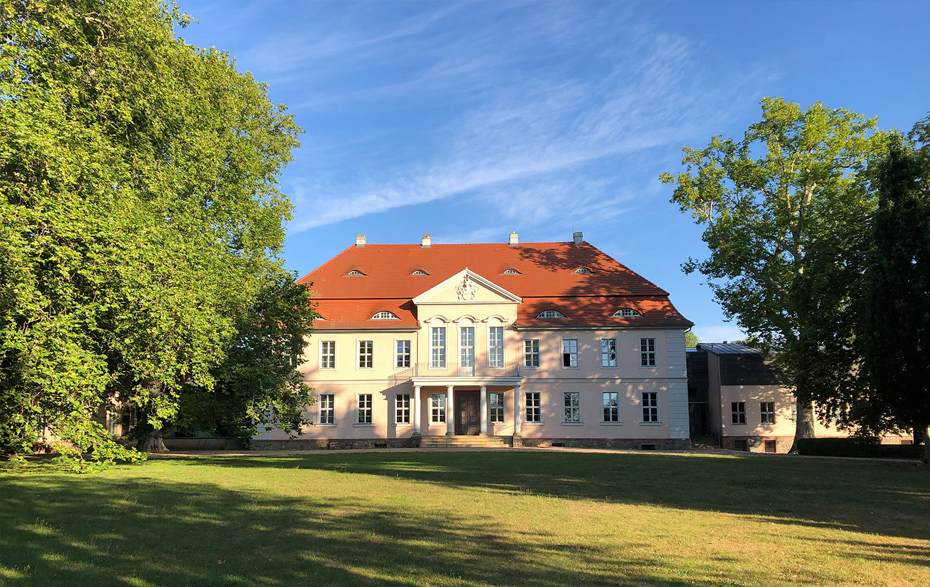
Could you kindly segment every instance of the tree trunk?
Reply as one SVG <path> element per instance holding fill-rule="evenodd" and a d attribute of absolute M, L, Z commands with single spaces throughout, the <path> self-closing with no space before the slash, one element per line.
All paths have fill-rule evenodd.
<path fill-rule="evenodd" d="M 924 444 L 923 458 L 925 465 L 930 469 L 930 423 L 924 427 L 923 436 L 923 446 Z"/>
<path fill-rule="evenodd" d="M 797 406 L 796 432 L 794 442 L 788 453 L 794 454 L 798 454 L 798 440 L 805 438 L 815 438 L 815 415 L 812 402 L 805 403 L 798 401 Z"/>
<path fill-rule="evenodd" d="M 161 436 L 153 434 L 139 440 L 137 447 L 138 450 L 149 453 L 165 453 L 169 451 L 163 442 Z"/>

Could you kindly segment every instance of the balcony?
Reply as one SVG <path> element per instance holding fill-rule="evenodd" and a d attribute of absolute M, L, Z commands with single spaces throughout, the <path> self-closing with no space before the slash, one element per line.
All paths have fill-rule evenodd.
<path fill-rule="evenodd" d="M 463 366 L 456 363 L 446 362 L 444 366 L 436 367 L 426 363 L 414 364 L 411 368 L 400 371 L 392 375 L 393 382 L 398 383 L 415 378 L 467 379 L 484 380 L 500 378 L 520 378 L 520 363 L 506 363 L 501 367 L 490 367 L 486 365 L 479 365 Z"/>

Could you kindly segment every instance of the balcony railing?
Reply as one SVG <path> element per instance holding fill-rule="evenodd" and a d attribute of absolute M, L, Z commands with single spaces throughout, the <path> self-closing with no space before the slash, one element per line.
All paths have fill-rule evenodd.
<path fill-rule="evenodd" d="M 434 366 L 429 363 L 422 363 L 414 364 L 411 368 L 399 371 L 391 377 L 396 381 L 406 381 L 413 377 L 440 377 L 471 378 L 520 377 L 520 363 L 506 363 L 501 367 L 490 367 L 486 365 L 460 365 L 456 363 L 447 362 L 442 366 Z"/>

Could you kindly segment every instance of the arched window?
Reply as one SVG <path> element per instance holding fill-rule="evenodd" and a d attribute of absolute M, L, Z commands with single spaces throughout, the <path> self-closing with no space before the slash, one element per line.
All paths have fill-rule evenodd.
<path fill-rule="evenodd" d="M 518 270 L 510 268 L 511 269 L 507 269 L 501 274 L 504 275 L 521 275 L 521 274 Z"/>
<path fill-rule="evenodd" d="M 585 267 L 582 267 L 574 271 L 575 274 L 592 274 L 593 272 L 589 269 Z"/>
<path fill-rule="evenodd" d="M 347 276 L 367 276 L 362 271 L 356 270 L 353 269 L 348 272 Z"/>
<path fill-rule="evenodd" d="M 556 310 L 545 310 L 536 317 L 539 319 L 558 319 L 565 318 L 564 314 Z"/>
<path fill-rule="evenodd" d="M 641 317 L 641 315 L 638 311 L 628 308 L 622 308 L 613 314 L 613 317 Z"/>
<path fill-rule="evenodd" d="M 426 276 L 430 275 L 426 272 L 418 269 L 419 270 L 415 270 L 409 275 L 416 276 Z"/>
<path fill-rule="evenodd" d="M 374 320 L 399 320 L 400 318 L 392 312 L 388 311 L 381 311 L 373 315 L 371 319 Z"/>

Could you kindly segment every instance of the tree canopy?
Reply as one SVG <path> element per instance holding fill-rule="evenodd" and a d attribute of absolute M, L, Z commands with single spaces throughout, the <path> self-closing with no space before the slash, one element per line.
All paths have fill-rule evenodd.
<path fill-rule="evenodd" d="M 661 175 L 662 181 L 675 186 L 672 201 L 705 227 L 703 237 L 711 252 L 705 260 L 690 259 L 684 266 L 686 272 L 698 271 L 707 276 L 715 296 L 727 316 L 734 319 L 756 344 L 778 351 L 779 362 L 789 385 L 794 385 L 799 405 L 798 437 L 813 435 L 813 415 L 811 405 L 810 372 L 801 372 L 809 351 L 812 313 L 804 297 L 797 294 L 815 250 L 819 257 L 845 255 L 842 236 L 858 232 L 876 203 L 863 173 L 884 148 L 884 137 L 875 131 L 876 122 L 844 109 L 829 109 L 818 103 L 806 109 L 777 97 L 762 99 L 762 120 L 750 126 L 740 141 L 715 136 L 704 149 L 684 148 L 684 173 Z"/>
<path fill-rule="evenodd" d="M 177 417 L 182 396 L 193 389 L 212 390 L 230 360 L 227 351 L 242 347 L 247 325 L 263 293 L 287 281 L 279 256 L 292 204 L 278 189 L 277 176 L 290 159 L 300 130 L 283 106 L 270 103 L 265 85 L 238 71 L 227 53 L 191 46 L 173 33 L 188 22 L 175 6 L 154 0 L 46 0 L 14 0 L 0 5 L 0 144 L 0 445 L 9 450 L 26 451 L 46 427 L 81 451 L 115 454 L 105 430 L 88 416 L 117 400 L 138 405 L 154 429 Z M 299 322 L 307 329 L 313 312 L 303 313 Z"/>

